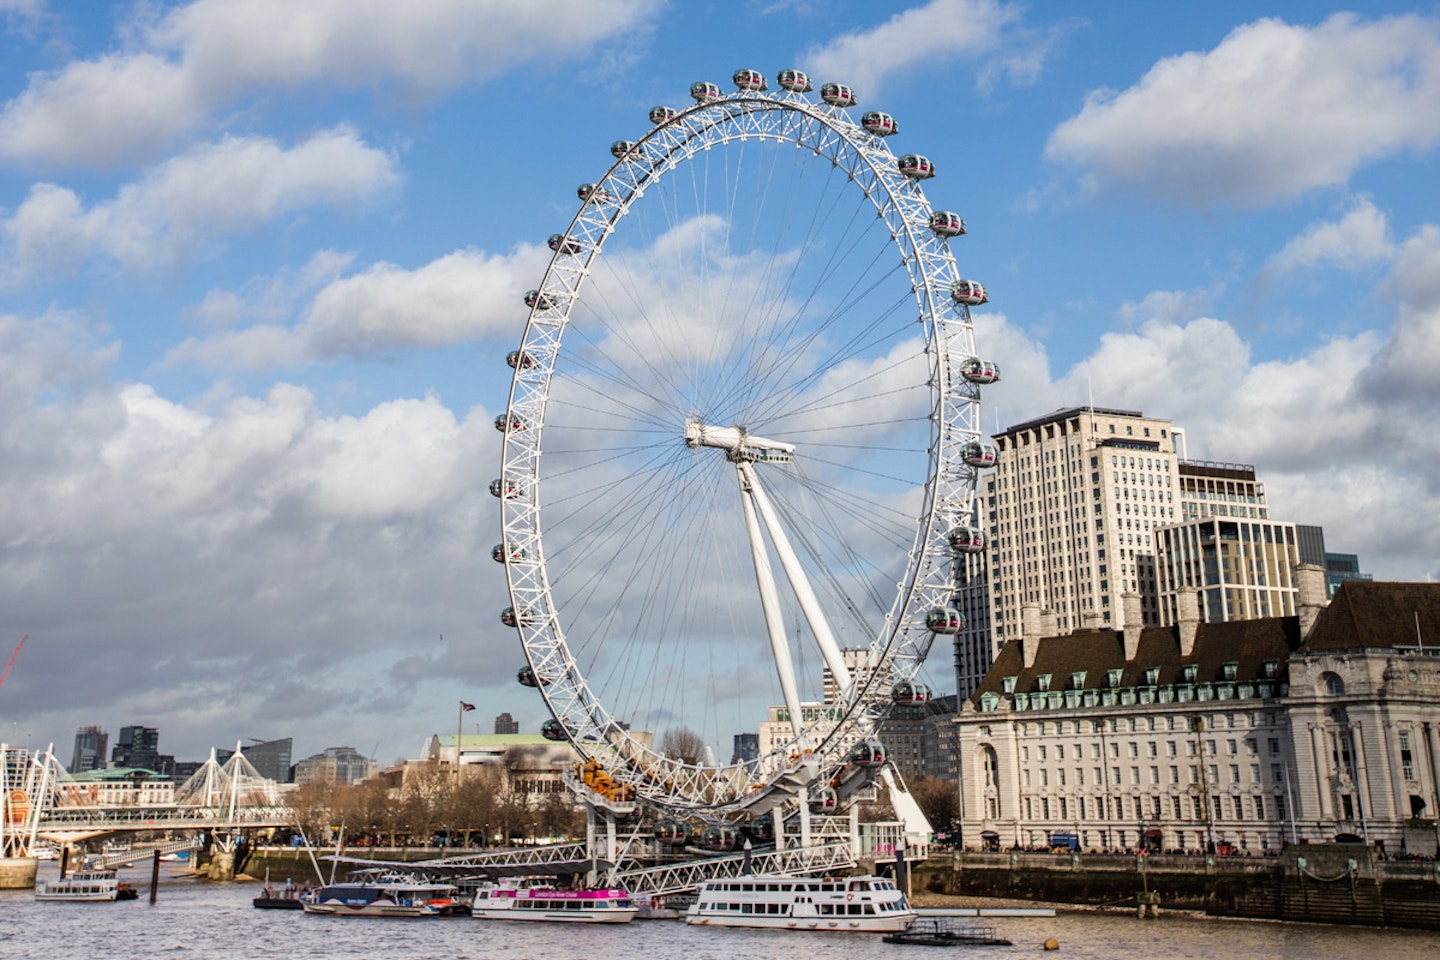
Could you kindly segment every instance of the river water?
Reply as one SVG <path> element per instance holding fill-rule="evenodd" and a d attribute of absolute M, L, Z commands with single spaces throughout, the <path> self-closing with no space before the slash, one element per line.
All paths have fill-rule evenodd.
<path fill-rule="evenodd" d="M 102 960 L 257 960 L 261 958 L 360 958 L 364 960 L 751 960 L 869 960 L 873 958 L 924 960 L 925 948 L 884 944 L 878 935 L 712 929 L 688 926 L 679 921 L 637 921 L 627 925 L 575 925 L 453 919 L 403 920 L 317 917 L 295 911 L 255 910 L 250 903 L 260 884 L 216 884 L 185 879 L 174 873 L 162 876 L 156 905 L 148 904 L 148 872 L 134 869 L 121 874 L 142 890 L 140 901 L 99 904 L 37 902 L 30 891 L 0 891 L 0 958 Z M 1016 946 L 961 950 L 973 960 L 978 952 L 990 960 L 1024 956 L 1063 960 L 1435 960 L 1440 954 L 1440 933 L 1197 918 L 1179 914 L 1143 922 L 1129 915 L 1076 912 L 1049 918 L 997 918 L 989 922 Z M 1045 954 L 1040 946 L 1051 937 L 1059 941 L 1059 952 Z M 42 865 L 41 878 L 54 874 L 54 865 Z"/>

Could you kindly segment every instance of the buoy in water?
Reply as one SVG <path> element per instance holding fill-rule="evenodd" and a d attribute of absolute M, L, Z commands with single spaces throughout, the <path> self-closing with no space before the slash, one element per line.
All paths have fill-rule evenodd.
<path fill-rule="evenodd" d="M 1052 937 L 1046 940 L 1043 945 L 1043 949 L 1047 951 L 1059 950 L 1059 943 L 1057 939 Z"/>

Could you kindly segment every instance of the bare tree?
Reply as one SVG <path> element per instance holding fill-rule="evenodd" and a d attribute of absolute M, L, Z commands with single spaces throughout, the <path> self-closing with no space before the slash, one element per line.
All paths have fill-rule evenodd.
<path fill-rule="evenodd" d="M 706 744 L 700 735 L 685 727 L 667 729 L 661 739 L 660 753 L 686 763 L 698 763 L 704 754 Z"/>
<path fill-rule="evenodd" d="M 960 816 L 958 793 L 958 787 L 954 782 L 934 777 L 921 777 L 910 785 L 912 796 L 930 822 L 933 829 L 939 832 L 947 832 L 952 822 Z"/>

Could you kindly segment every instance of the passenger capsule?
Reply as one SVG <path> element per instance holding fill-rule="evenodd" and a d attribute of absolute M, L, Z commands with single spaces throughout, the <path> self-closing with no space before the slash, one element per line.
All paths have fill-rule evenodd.
<path fill-rule="evenodd" d="M 820 94 L 822 101 L 829 105 L 837 107 L 849 107 L 857 104 L 857 99 L 852 89 L 847 85 L 835 83 L 828 83 L 822 86 Z"/>
<path fill-rule="evenodd" d="M 929 228 L 939 236 L 952 237 L 964 235 L 967 231 L 965 221 L 956 213 L 949 211 L 933 211 L 929 219 Z"/>
<path fill-rule="evenodd" d="M 910 681 L 902 681 L 895 684 L 892 688 L 892 701 L 897 704 L 917 704 L 929 702 L 931 696 L 929 688 L 923 684 Z"/>
<path fill-rule="evenodd" d="M 763 844 L 773 843 L 775 838 L 775 825 L 773 817 L 767 816 L 761 816 L 749 822 L 745 827 L 745 831 L 755 842 Z"/>
<path fill-rule="evenodd" d="M 963 461 L 969 466 L 983 469 L 995 466 L 998 458 L 998 451 L 994 445 L 980 440 L 971 440 L 963 444 L 960 449 L 960 455 Z"/>
<path fill-rule="evenodd" d="M 712 824 L 705 827 L 700 836 L 700 846 L 708 850 L 726 852 L 736 849 L 738 841 L 738 832 L 733 826 L 722 824 Z"/>
<path fill-rule="evenodd" d="M 987 546 L 986 535 L 979 528 L 967 525 L 962 525 L 954 528 L 950 531 L 948 538 L 951 549 L 959 553 L 976 554 L 984 552 Z"/>
<path fill-rule="evenodd" d="M 951 287 L 951 297 L 955 302 L 967 306 L 978 306 L 988 302 L 988 296 L 983 285 L 976 281 L 962 279 L 954 282 Z"/>
<path fill-rule="evenodd" d="M 533 688 L 537 688 L 541 686 L 541 682 L 534 670 L 528 663 L 520 669 L 517 674 L 517 679 L 519 683 L 525 686 Z"/>
<path fill-rule="evenodd" d="M 810 796 L 808 804 L 812 813 L 829 813 L 836 810 L 839 802 L 837 792 L 832 787 L 823 787 L 816 791 Z"/>
<path fill-rule="evenodd" d="M 552 234 L 547 241 L 547 246 L 554 252 L 571 255 L 579 253 L 581 249 L 580 242 L 563 234 Z"/>
<path fill-rule="evenodd" d="M 650 110 L 648 115 L 652 124 L 660 125 L 672 119 L 678 115 L 678 111 L 668 106 L 662 105 L 657 105 Z"/>
<path fill-rule="evenodd" d="M 510 351 L 507 355 L 506 362 L 512 368 L 530 370 L 536 365 L 534 359 L 519 349 Z"/>
<path fill-rule="evenodd" d="M 691 85 L 689 90 L 690 96 L 699 103 L 705 103 L 720 99 L 722 95 L 720 88 L 716 84 L 705 81 L 697 81 Z"/>
<path fill-rule="evenodd" d="M 871 768 L 882 766 L 886 762 L 887 754 L 884 744 L 878 740 L 864 740 L 856 743 L 851 747 L 848 757 L 850 762 L 862 767 Z"/>
<path fill-rule="evenodd" d="M 898 159 L 898 168 L 901 174 L 908 178 L 915 180 L 922 180 L 931 178 L 935 176 L 935 167 L 931 160 L 925 156 L 914 154 L 907 154 Z"/>
<path fill-rule="evenodd" d="M 507 481 L 497 478 L 490 484 L 489 489 L 492 496 L 505 499 L 516 499 L 524 495 L 524 487 L 513 481 Z"/>
<path fill-rule="evenodd" d="M 964 626 L 964 620 L 958 610 L 952 607 L 942 608 L 937 607 L 927 611 L 925 619 L 927 629 L 936 634 L 953 635 L 959 633 Z"/>
<path fill-rule="evenodd" d="M 893 116 L 883 112 L 872 111 L 864 113 L 861 119 L 861 126 L 870 133 L 883 137 L 898 133 L 898 125 Z"/>
<path fill-rule="evenodd" d="M 805 72 L 794 69 L 782 69 L 777 75 L 777 84 L 783 89 L 792 93 L 807 93 L 812 91 L 811 81 Z"/>
<path fill-rule="evenodd" d="M 493 560 L 500 563 L 523 561 L 526 557 L 525 551 L 518 547 L 511 550 L 507 559 L 506 551 L 503 544 L 496 544 L 492 549 L 491 555 Z"/>
<path fill-rule="evenodd" d="M 633 141 L 623 140 L 617 140 L 612 143 L 610 150 L 611 154 L 618 160 L 632 160 L 639 158 L 639 148 L 637 143 Z"/>
<path fill-rule="evenodd" d="M 495 418 L 494 423 L 496 430 L 503 433 L 508 432 L 521 432 L 529 428 L 526 419 L 516 414 L 501 414 Z"/>
<path fill-rule="evenodd" d="M 546 310 L 552 309 L 554 305 L 554 300 L 548 295 L 538 290 L 531 290 L 526 292 L 524 299 L 525 305 L 533 309 Z"/>
<path fill-rule="evenodd" d="M 536 617 L 528 610 L 522 608 L 518 613 L 513 606 L 508 606 L 500 613 L 500 620 L 506 627 L 533 626 L 537 621 Z M 534 680 L 533 670 L 527 666 L 521 671 L 530 670 L 529 679 Z M 535 686 L 535 683 L 525 683 L 525 678 L 521 676 L 520 681 L 528 686 Z"/>
<path fill-rule="evenodd" d="M 985 385 L 997 382 L 1001 379 L 1000 367 L 991 361 L 976 357 L 970 357 L 963 361 L 960 368 L 963 378 L 970 382 Z"/>
<path fill-rule="evenodd" d="M 737 89 L 743 92 L 751 92 L 764 91 L 768 89 L 765 76 L 757 70 L 747 69 L 740 69 L 733 74 L 732 80 Z"/>
<path fill-rule="evenodd" d="M 549 740 L 559 742 L 567 741 L 569 738 L 563 724 L 558 719 L 552 718 L 545 721 L 541 726 L 540 731 L 543 737 Z"/>
<path fill-rule="evenodd" d="M 692 839 L 692 831 L 688 823 L 680 820 L 665 819 L 658 822 L 655 829 L 655 838 L 664 843 L 675 846 L 683 845 Z"/>
<path fill-rule="evenodd" d="M 608 200 L 608 195 L 602 188 L 595 184 L 589 183 L 582 183 L 577 189 L 577 196 L 583 201 L 587 202 L 593 200 L 598 203 Z"/>

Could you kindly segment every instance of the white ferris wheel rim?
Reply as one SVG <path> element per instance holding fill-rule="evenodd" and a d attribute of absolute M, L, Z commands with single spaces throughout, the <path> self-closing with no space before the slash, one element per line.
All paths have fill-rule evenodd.
<path fill-rule="evenodd" d="M 901 174 L 887 143 L 851 121 L 845 108 L 815 103 L 796 93 L 768 94 L 751 91 L 705 100 L 654 127 L 607 171 L 555 247 L 521 338 L 505 419 L 525 429 L 504 430 L 500 487 L 505 567 L 513 611 L 526 612 L 515 626 L 547 707 L 583 756 L 603 763 L 614 781 L 630 786 L 638 800 L 669 813 L 736 813 L 779 786 L 783 773 L 773 755 L 758 762 L 712 763 L 676 760 L 630 734 L 591 687 L 569 645 L 547 575 L 541 517 L 541 455 L 546 411 L 563 333 L 595 257 L 648 187 L 711 147 L 755 137 L 794 144 L 841 168 L 890 228 L 890 238 L 909 275 L 930 365 L 931 433 L 928 477 L 918 478 L 924 496 L 907 565 L 886 622 L 870 643 L 870 652 L 884 668 L 873 670 L 809 748 L 818 770 L 827 774 L 843 763 L 846 750 L 890 704 L 889 680 L 913 680 L 935 637 L 922 622 L 925 611 L 948 604 L 953 587 L 946 536 L 951 524 L 962 522 L 975 510 L 978 473 L 958 456 L 962 443 L 979 439 L 978 390 L 957 373 L 958 361 L 975 355 L 969 309 L 950 298 L 950 286 L 960 278 L 946 239 L 929 230 L 930 206 L 917 181 Z"/>

